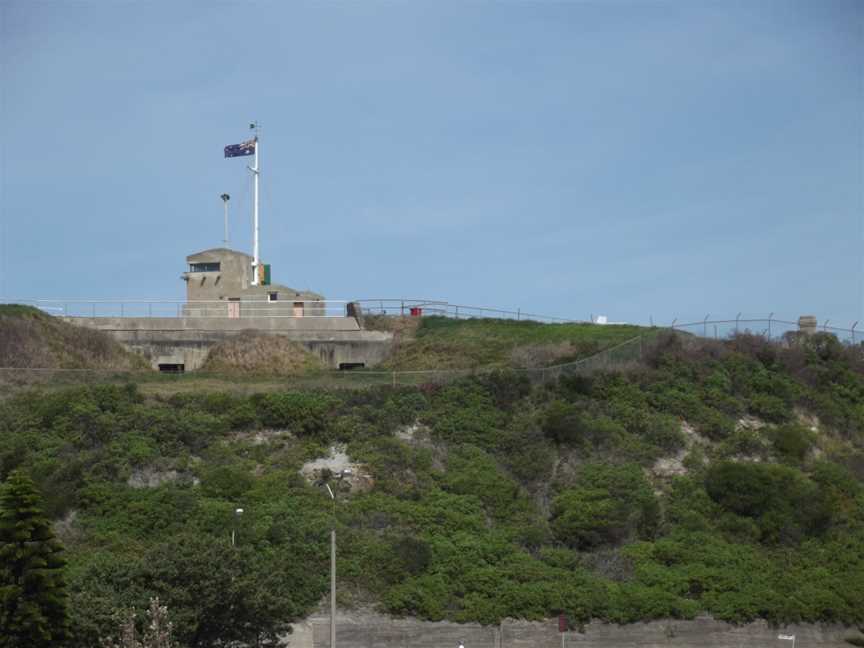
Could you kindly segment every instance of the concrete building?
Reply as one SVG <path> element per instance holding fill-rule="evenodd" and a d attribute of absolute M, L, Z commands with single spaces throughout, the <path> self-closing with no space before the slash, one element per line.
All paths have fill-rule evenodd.
<path fill-rule="evenodd" d="M 265 264 L 260 265 L 259 285 L 253 285 L 252 256 L 225 248 L 215 248 L 190 255 L 186 258 L 188 266 L 181 278 L 187 283 L 187 303 L 183 310 L 186 317 L 226 317 L 230 318 L 288 316 L 295 317 L 322 316 L 326 314 L 324 297 L 317 293 L 270 282 L 270 266 Z"/>
<path fill-rule="evenodd" d="M 126 347 L 144 356 L 154 369 L 166 371 L 194 371 L 202 366 L 212 346 L 237 336 L 250 334 L 283 336 L 298 343 L 319 357 L 325 366 L 336 369 L 374 366 L 386 358 L 392 349 L 393 335 L 388 332 L 364 330 L 359 308 L 348 309 L 344 303 L 333 304 L 329 309 L 322 295 L 270 282 L 269 266 L 263 266 L 258 285 L 252 286 L 252 256 L 225 248 L 216 248 L 189 255 L 186 259 L 188 266 L 182 277 L 186 284 L 186 300 L 175 316 L 119 317 L 63 317 L 70 323 L 104 331 Z"/>

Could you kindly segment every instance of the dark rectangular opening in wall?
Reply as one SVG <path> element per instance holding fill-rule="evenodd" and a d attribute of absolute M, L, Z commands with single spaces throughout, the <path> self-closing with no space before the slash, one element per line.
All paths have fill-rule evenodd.
<path fill-rule="evenodd" d="M 339 370 L 351 370 L 361 368 L 365 368 L 365 363 L 361 362 L 348 362 L 344 363 L 339 363 Z"/>
<path fill-rule="evenodd" d="M 185 364 L 176 364 L 166 363 L 164 364 L 159 364 L 158 367 L 159 371 L 165 373 L 185 373 Z"/>
<path fill-rule="evenodd" d="M 190 272 L 194 273 L 203 272 L 219 272 L 221 266 L 220 262 L 205 262 L 201 263 L 190 263 Z"/>

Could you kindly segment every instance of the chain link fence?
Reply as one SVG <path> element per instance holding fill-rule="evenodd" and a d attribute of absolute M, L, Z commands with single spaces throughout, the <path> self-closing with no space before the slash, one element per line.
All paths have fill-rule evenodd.
<path fill-rule="evenodd" d="M 358 369 L 349 371 L 329 370 L 291 376 L 277 375 L 232 375 L 195 372 L 174 375 L 149 371 L 77 370 L 0 367 L 0 391 L 7 392 L 35 386 L 59 386 L 87 384 L 133 382 L 157 389 L 174 389 L 211 387 L 234 391 L 297 388 L 343 388 L 398 387 L 442 384 L 462 378 L 487 374 L 501 370 L 497 366 L 468 369 L 395 370 Z M 511 368 L 507 370 L 523 374 L 534 383 L 554 382 L 566 376 L 590 374 L 597 371 L 625 370 L 640 365 L 664 333 L 676 333 L 694 338 L 727 339 L 738 334 L 755 334 L 777 341 L 790 341 L 802 332 L 798 323 L 770 318 L 762 319 L 739 319 L 729 320 L 704 320 L 696 322 L 674 323 L 669 327 L 646 328 L 642 334 L 581 359 L 557 365 L 535 368 Z M 831 334 L 845 344 L 856 345 L 861 343 L 863 334 L 854 327 L 849 329 L 830 326 L 827 322 L 808 332 Z"/>

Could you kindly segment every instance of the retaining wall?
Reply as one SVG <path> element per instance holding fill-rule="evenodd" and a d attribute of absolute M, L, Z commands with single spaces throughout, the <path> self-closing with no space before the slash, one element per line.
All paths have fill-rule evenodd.
<path fill-rule="evenodd" d="M 558 632 L 557 620 L 538 622 L 508 620 L 496 626 L 442 622 L 426 622 L 411 618 L 396 619 L 372 613 L 350 613 L 337 615 L 337 648 L 458 648 L 461 642 L 467 648 L 738 648 L 748 647 L 791 648 L 791 642 L 779 640 L 777 634 L 796 635 L 796 648 L 850 648 L 845 638 L 860 635 L 854 629 L 833 625 L 801 624 L 773 627 L 762 621 L 743 625 L 732 625 L 706 616 L 687 621 L 671 620 L 632 624 L 623 626 L 593 622 L 588 624 L 580 631 Z M 316 615 L 294 625 L 293 633 L 284 637 L 283 644 L 291 648 L 329 648 L 329 617 Z"/>

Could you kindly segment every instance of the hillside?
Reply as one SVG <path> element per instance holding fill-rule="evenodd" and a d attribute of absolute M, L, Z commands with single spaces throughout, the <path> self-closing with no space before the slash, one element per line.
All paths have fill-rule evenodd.
<path fill-rule="evenodd" d="M 458 319 L 436 316 L 418 318 L 366 316 L 366 327 L 394 332 L 397 338 L 395 352 L 383 367 L 398 370 L 451 369 L 473 369 L 481 367 L 515 368 L 533 368 L 567 362 L 584 357 L 653 330 L 631 325 L 599 325 L 579 323 L 546 324 L 535 321 L 478 318 L 474 319 Z"/>
<path fill-rule="evenodd" d="M 72 325 L 32 307 L 13 304 L 0 304 L 0 367 L 8 368 L 92 369 L 107 370 L 126 370 L 149 369 L 149 365 L 143 358 L 126 350 L 105 333 Z"/>
<path fill-rule="evenodd" d="M 323 369 L 323 365 L 317 357 L 304 349 L 302 345 L 279 335 L 242 335 L 224 341 L 212 347 L 209 351 L 205 362 L 200 371 L 204 373 L 267 375 L 294 375 Z"/>
<path fill-rule="evenodd" d="M 168 605 L 184 646 L 265 635 L 310 612 L 326 594 L 328 585 L 328 533 L 334 510 L 323 483 L 337 491 L 336 524 L 339 541 L 340 606 L 374 606 L 388 614 L 492 624 L 505 617 L 539 619 L 565 611 L 575 626 L 593 619 L 619 622 L 692 617 L 703 612 L 737 623 L 756 619 L 864 624 L 864 359 L 861 348 L 849 348 L 822 334 L 778 345 L 747 334 L 721 343 L 665 334 L 646 352 L 644 363 L 622 372 L 596 372 L 535 386 L 518 373 L 503 371 L 433 386 L 337 391 L 301 390 L 239 395 L 208 393 L 147 397 L 137 387 L 104 385 L 21 394 L 0 403 L 0 474 L 23 465 L 39 483 L 69 554 L 69 578 L 80 645 L 111 632 L 116 609 L 144 605 L 153 593 Z"/>

